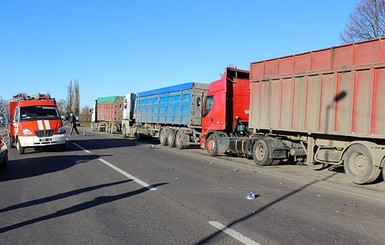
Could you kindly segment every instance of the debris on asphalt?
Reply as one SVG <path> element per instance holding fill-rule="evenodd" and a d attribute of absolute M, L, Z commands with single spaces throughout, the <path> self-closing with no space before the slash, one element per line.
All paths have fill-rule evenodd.
<path fill-rule="evenodd" d="M 249 192 L 246 197 L 246 199 L 251 200 L 255 199 L 260 195 L 258 194 L 254 194 L 253 192 Z"/>
<path fill-rule="evenodd" d="M 150 144 L 149 149 L 153 149 L 157 147 L 155 145 L 151 145 Z"/>

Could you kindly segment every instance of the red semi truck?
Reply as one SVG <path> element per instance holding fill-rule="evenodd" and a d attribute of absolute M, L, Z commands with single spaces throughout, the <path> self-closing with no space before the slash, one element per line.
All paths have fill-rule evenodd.
<path fill-rule="evenodd" d="M 227 68 L 219 80 L 212 82 L 209 86 L 204 106 L 202 117 L 202 135 L 200 143 L 201 148 L 206 148 L 209 154 L 213 156 L 218 155 L 219 152 L 224 153 L 228 148 L 227 144 L 222 143 L 222 139 L 228 136 L 237 137 L 242 137 L 248 134 L 247 129 L 249 121 L 248 115 L 250 94 L 249 71 L 232 68 Z"/>
<path fill-rule="evenodd" d="M 385 108 L 380 97 L 385 93 L 385 39 L 382 38 L 283 57 L 251 63 L 250 76 L 237 78 L 228 75 L 237 71 L 227 70 L 226 77 L 210 85 L 207 98 L 205 102 L 202 123 L 204 137 L 201 141 L 201 147 L 205 147 L 210 155 L 228 153 L 253 158 L 255 163 L 262 166 L 269 165 L 282 161 L 304 162 L 309 165 L 320 164 L 336 166 L 343 165 L 345 171 L 354 183 L 361 184 L 372 182 L 378 178 L 382 170 L 384 176 L 385 142 Z M 244 103 L 247 97 L 249 103 Z M 242 108 L 236 104 L 242 104 Z"/>

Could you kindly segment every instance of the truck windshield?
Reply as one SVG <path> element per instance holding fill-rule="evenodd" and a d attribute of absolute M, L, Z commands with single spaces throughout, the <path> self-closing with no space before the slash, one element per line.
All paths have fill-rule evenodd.
<path fill-rule="evenodd" d="M 30 106 L 28 107 L 21 107 L 20 110 L 20 117 L 21 121 L 33 120 L 54 119 L 60 119 L 60 117 L 56 107 L 52 106 Z"/>

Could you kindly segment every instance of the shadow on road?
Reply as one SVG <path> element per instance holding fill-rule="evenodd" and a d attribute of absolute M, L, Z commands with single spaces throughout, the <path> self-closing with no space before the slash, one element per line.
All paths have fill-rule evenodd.
<path fill-rule="evenodd" d="M 99 155 L 89 154 L 87 155 L 59 155 L 39 157 L 38 155 L 34 155 L 34 157 L 29 157 L 25 156 L 20 159 L 10 159 L 7 168 L 0 171 L 0 182 L 12 180 L 19 179 L 27 178 L 41 175 L 60 171 L 71 167 L 77 164 L 81 164 L 102 157 Z"/>
<path fill-rule="evenodd" d="M 27 202 L 21 203 L 7 207 L 7 208 L 0 209 L 0 213 L 6 212 L 18 209 L 34 206 L 54 201 L 81 194 L 83 193 L 90 192 L 95 190 L 104 188 L 125 183 L 132 181 L 133 180 L 123 180 L 125 181 L 121 181 L 110 183 L 93 186 L 88 187 L 63 193 L 62 193 L 48 197 L 32 200 Z"/>
<path fill-rule="evenodd" d="M 251 218 L 258 215 L 260 213 L 261 213 L 272 206 L 290 197 L 319 182 L 325 181 L 331 178 L 337 174 L 339 173 L 334 173 L 322 179 L 313 181 L 285 195 L 266 205 L 254 211 L 250 214 L 233 221 L 233 222 L 229 223 L 226 227 L 230 228 L 235 225 Z M 209 243 L 209 242 L 217 236 L 221 234 L 222 234 L 222 230 L 220 230 L 216 232 L 201 240 L 196 243 L 201 245 Z"/>
<path fill-rule="evenodd" d="M 86 148 L 86 149 L 91 151 L 94 150 L 117 148 L 131 147 L 141 145 L 158 145 L 160 140 L 156 139 L 150 139 L 143 141 L 138 141 L 137 139 L 133 138 L 108 138 L 96 137 L 98 138 L 93 137 L 91 138 L 87 136 L 74 136 L 69 138 L 68 145 L 72 142 L 78 143 L 82 145 L 82 147 Z M 75 149 L 71 149 L 71 150 L 75 151 L 79 151 L 82 149 L 77 148 Z"/>
<path fill-rule="evenodd" d="M 100 196 L 90 201 L 86 202 L 66 208 L 58 211 L 54 213 L 39 217 L 25 221 L 12 225 L 0 228 L 0 233 L 4 233 L 16 229 L 33 224 L 67 215 L 80 212 L 91 208 L 110 203 L 115 201 L 138 195 L 143 193 L 149 191 L 149 188 L 144 187 L 137 190 L 112 196 Z M 162 186 L 168 183 L 158 183 L 151 186 L 155 187 Z"/>

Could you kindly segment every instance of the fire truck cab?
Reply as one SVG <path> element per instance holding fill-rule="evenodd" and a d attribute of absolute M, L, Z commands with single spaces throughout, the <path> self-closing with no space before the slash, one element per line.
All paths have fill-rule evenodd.
<path fill-rule="evenodd" d="M 20 94 L 13 96 L 12 100 L 6 102 L 6 107 L 7 131 L 9 138 L 9 143 L 10 147 L 16 147 L 19 154 L 24 154 L 25 148 L 33 148 L 53 146 L 58 146 L 62 151 L 66 151 L 66 133 L 59 112 L 58 112 L 55 99 L 51 98 L 49 94 L 40 94 L 40 93 L 34 96 L 28 96 L 25 94 Z"/>

